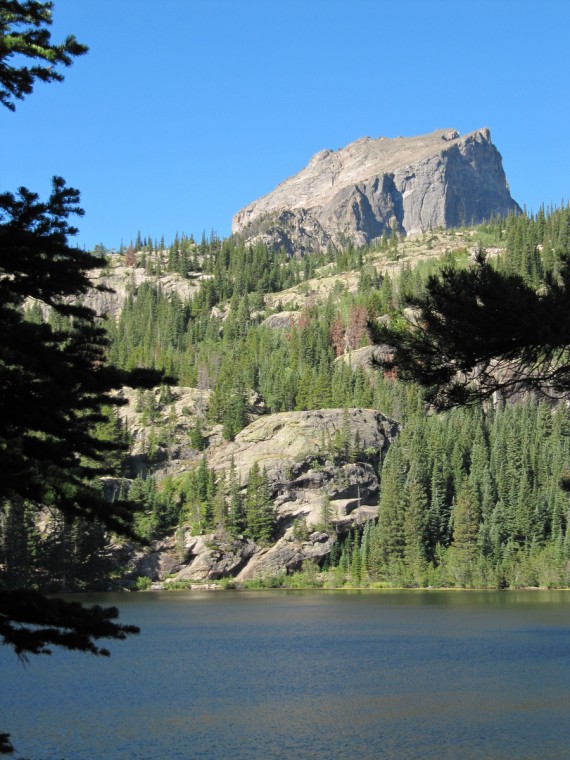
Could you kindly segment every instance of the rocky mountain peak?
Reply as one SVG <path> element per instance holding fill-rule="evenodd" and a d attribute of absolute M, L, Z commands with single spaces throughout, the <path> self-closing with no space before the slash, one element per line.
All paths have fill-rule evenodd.
<path fill-rule="evenodd" d="M 419 233 L 435 227 L 453 227 L 476 224 L 494 216 L 520 210 L 510 194 L 499 152 L 492 142 L 489 129 L 484 128 L 462 136 L 455 130 L 446 129 L 415 137 L 377 138 L 364 137 L 336 151 L 324 150 L 317 153 L 299 173 L 286 180 L 268 194 L 239 211 L 233 218 L 232 232 L 249 240 L 261 239 L 273 246 L 295 253 L 325 248 L 330 244 L 342 247 L 348 243 L 363 245 L 393 230 L 406 234 Z"/>

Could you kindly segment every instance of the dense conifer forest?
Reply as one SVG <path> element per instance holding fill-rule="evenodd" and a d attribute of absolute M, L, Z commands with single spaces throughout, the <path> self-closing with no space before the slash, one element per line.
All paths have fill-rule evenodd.
<path fill-rule="evenodd" d="M 566 401 L 553 402 L 527 393 L 507 402 L 498 398 L 477 406 L 435 414 L 418 386 L 401 383 L 395 375 L 346 360 L 356 350 L 374 344 L 377 321 L 401 308 L 407 295 L 421 293 L 429 276 L 444 266 L 470 267 L 474 249 L 487 250 L 498 271 L 520 275 L 537 290 L 548 276 L 555 277 L 570 248 L 570 209 L 563 208 L 494 220 L 469 232 L 471 247 L 450 248 L 443 256 L 416 261 L 406 256 L 406 240 L 394 235 L 363 249 L 331 250 L 297 259 L 233 239 L 221 240 L 213 233 L 199 242 L 179 235 L 171 243 L 140 237 L 117 253 L 106 252 L 108 273 L 120 265 L 133 274 L 118 318 L 106 318 L 110 361 L 120 368 L 149 367 L 172 375 L 181 387 L 199 389 L 206 399 L 201 409 L 187 418 L 187 443 L 194 457 L 184 474 L 167 471 L 176 416 L 170 387 L 138 392 L 135 405 L 145 430 L 143 450 L 133 457 L 129 430 L 115 413 L 98 429 L 100 437 L 123 441 L 127 451 L 114 461 L 119 493 L 140 505 L 135 527 L 145 539 L 154 540 L 190 527 L 193 532 L 244 535 L 262 546 L 274 540 L 278 522 L 264 470 L 256 463 L 244 492 L 233 467 L 221 473 L 209 468 L 205 455 L 215 430 L 229 442 L 257 415 L 286 411 L 358 407 L 373 408 L 401 423 L 401 432 L 380 464 L 379 518 L 340 532 L 322 568 L 306 566 L 300 576 L 262 579 L 267 583 L 489 587 L 570 585 L 570 537 L 568 493 L 560 487 L 570 468 L 570 413 Z M 117 550 L 101 526 L 66 520 L 52 510 L 40 524 L 24 511 L 8 510 L 2 524 L 3 568 L 8 583 L 72 588 L 107 587 L 117 567 Z M 267 317 L 287 311 L 285 292 L 294 287 L 304 305 L 283 329 L 274 329 Z M 192 297 L 185 299 L 161 286 L 164 277 L 173 274 L 195 285 Z M 337 442 L 338 462 L 357 457 L 358 441 Z M 318 293 L 313 283 L 338 276 L 328 294 Z M 373 265 L 379 252 L 392 264 L 391 275 Z M 47 316 L 32 305 L 27 308 L 27 319 L 38 322 Z M 357 288 L 348 290 L 341 276 L 348 272 L 357 276 Z M 324 510 L 322 529 L 336 533 Z M 135 287 L 135 270 L 151 276 Z M 47 317 L 53 323 L 66 319 L 54 312 Z M 294 526 L 300 536 L 307 526 Z"/>

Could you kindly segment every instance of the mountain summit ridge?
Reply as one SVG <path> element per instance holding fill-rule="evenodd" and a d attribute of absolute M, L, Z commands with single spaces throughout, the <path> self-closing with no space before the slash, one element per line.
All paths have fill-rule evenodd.
<path fill-rule="evenodd" d="M 462 136 L 456 130 L 444 129 L 416 137 L 378 138 L 363 137 L 336 151 L 324 150 L 316 153 L 302 170 L 278 185 L 274 190 L 240 210 L 233 218 L 232 232 L 249 241 L 260 239 L 276 248 L 283 248 L 292 254 L 314 249 L 321 250 L 331 244 L 342 247 L 349 243 L 363 245 L 393 230 L 406 234 L 420 233 L 431 228 L 478 224 L 491 217 L 521 210 L 511 197 L 500 154 L 492 142 L 489 129 L 483 128 Z"/>

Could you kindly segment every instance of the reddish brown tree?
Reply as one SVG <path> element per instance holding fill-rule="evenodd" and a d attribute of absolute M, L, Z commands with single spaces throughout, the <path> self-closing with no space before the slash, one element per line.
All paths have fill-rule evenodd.
<path fill-rule="evenodd" d="M 330 331 L 330 335 L 333 346 L 335 350 L 335 355 L 338 357 L 344 353 L 346 345 L 345 334 L 345 330 L 342 318 L 339 311 L 331 324 Z"/>
<path fill-rule="evenodd" d="M 355 305 L 350 309 L 348 323 L 346 334 L 346 343 L 350 351 L 357 349 L 363 345 L 367 345 L 371 343 L 368 327 L 369 316 L 366 307 L 359 305 Z"/>

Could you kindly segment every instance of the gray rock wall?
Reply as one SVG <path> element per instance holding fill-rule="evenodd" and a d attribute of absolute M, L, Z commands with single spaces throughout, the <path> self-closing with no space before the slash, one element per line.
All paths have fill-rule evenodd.
<path fill-rule="evenodd" d="M 282 248 L 292 254 L 324 249 L 331 243 L 341 247 L 349 243 L 363 245 L 393 230 L 407 234 L 419 233 L 435 227 L 453 227 L 476 224 L 492 217 L 520 210 L 510 194 L 499 152 L 492 142 L 488 128 L 461 137 L 456 131 L 443 130 L 413 138 L 377 139 L 363 138 L 338 151 L 324 151 L 316 155 L 302 171 L 285 181 L 272 192 L 244 208 L 234 216 L 232 232 L 248 240 L 261 240 L 276 248 Z"/>
<path fill-rule="evenodd" d="M 150 552 L 143 552 L 135 558 L 132 576 L 146 575 L 158 582 L 171 575 L 174 579 L 203 581 L 233 576 L 240 580 L 298 570 L 306 560 L 321 562 L 330 551 L 335 540 L 335 531 L 346 532 L 354 525 L 376 518 L 379 488 L 378 467 L 389 446 L 399 432 L 398 423 L 371 409 L 352 408 L 289 412 L 262 416 L 239 433 L 234 442 L 216 448 L 208 458 L 208 466 L 227 471 L 233 461 L 241 486 L 245 490 L 252 465 L 256 462 L 267 471 L 277 516 L 278 534 L 272 547 L 260 547 L 244 537 L 232 539 L 223 533 L 194 537 L 187 531 L 181 546 L 174 536 L 156 543 Z M 329 533 L 320 530 L 324 495 L 329 499 L 330 520 L 335 529 Z M 347 437 L 351 446 L 359 442 L 349 462 L 338 450 L 338 434 Z M 293 525 L 299 517 L 305 519 L 309 534 L 303 539 L 296 537 Z"/>

